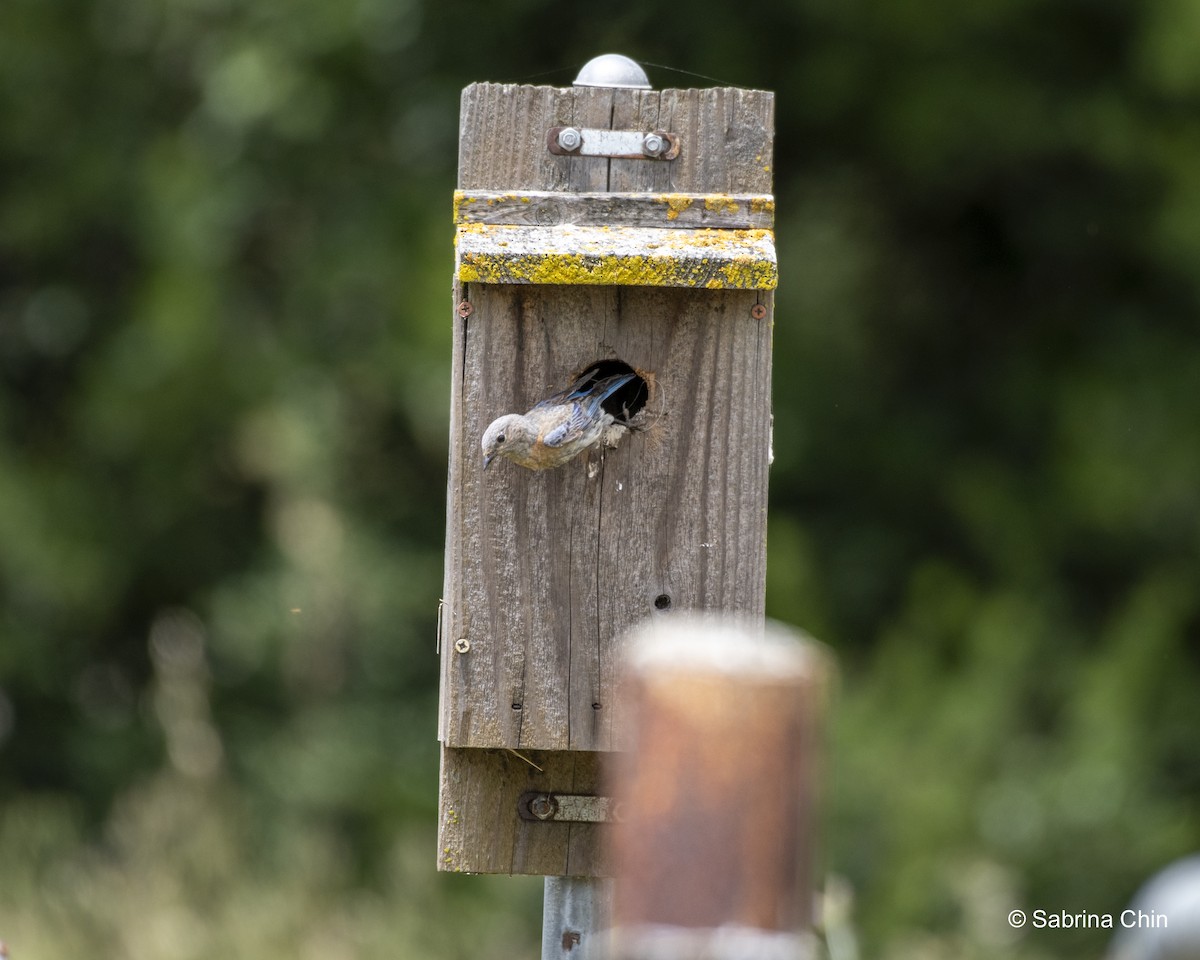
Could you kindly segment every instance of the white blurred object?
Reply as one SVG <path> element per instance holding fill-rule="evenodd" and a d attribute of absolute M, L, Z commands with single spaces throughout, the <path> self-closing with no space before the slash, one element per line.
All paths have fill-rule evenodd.
<path fill-rule="evenodd" d="M 1200 960 L 1200 855 L 1195 855 L 1175 862 L 1151 878 L 1136 894 L 1130 906 L 1117 920 L 1119 931 L 1115 936 L 1109 954 L 1110 960 Z"/>

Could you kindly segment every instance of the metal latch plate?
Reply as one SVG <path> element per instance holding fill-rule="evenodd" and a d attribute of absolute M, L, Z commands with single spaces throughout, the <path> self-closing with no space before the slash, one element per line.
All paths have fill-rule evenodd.
<path fill-rule="evenodd" d="M 532 791 L 521 794 L 516 807 L 518 814 L 524 820 L 539 822 L 570 822 L 593 823 L 618 822 L 622 819 L 621 807 L 614 798 L 601 796 L 560 794 Z"/>
<path fill-rule="evenodd" d="M 557 155 L 599 157 L 615 159 L 643 159 L 674 160 L 680 153 L 680 141 L 677 135 L 661 130 L 649 131 L 626 131 L 558 126 L 550 128 L 547 134 L 547 145 L 550 153 Z"/>

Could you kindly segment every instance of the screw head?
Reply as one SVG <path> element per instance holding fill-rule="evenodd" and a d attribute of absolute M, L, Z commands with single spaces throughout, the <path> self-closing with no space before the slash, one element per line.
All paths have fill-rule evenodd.
<path fill-rule="evenodd" d="M 540 820 L 549 820 L 554 814 L 557 806 L 553 798 L 548 795 L 542 794 L 530 800 L 529 805 L 529 811 L 536 818 Z"/>
<path fill-rule="evenodd" d="M 460 317 L 464 319 L 470 316 L 473 311 L 473 305 L 467 300 L 462 300 L 457 306 L 457 312 Z"/>
<path fill-rule="evenodd" d="M 666 147 L 666 142 L 660 134 L 654 133 L 649 133 L 644 137 L 642 145 L 642 150 L 645 155 L 653 157 L 658 156 L 663 153 Z"/>
<path fill-rule="evenodd" d="M 559 131 L 557 137 L 557 142 L 560 148 L 566 151 L 572 151 L 577 150 L 581 146 L 582 140 L 580 131 L 571 127 L 566 127 Z"/>
<path fill-rule="evenodd" d="M 751 316 L 755 319 L 763 319 L 767 313 L 766 305 L 759 303 L 755 303 L 751 309 Z"/>
<path fill-rule="evenodd" d="M 456 640 L 454 645 L 455 650 L 460 654 L 465 654 L 470 651 L 471 646 L 470 639 L 463 637 Z"/>

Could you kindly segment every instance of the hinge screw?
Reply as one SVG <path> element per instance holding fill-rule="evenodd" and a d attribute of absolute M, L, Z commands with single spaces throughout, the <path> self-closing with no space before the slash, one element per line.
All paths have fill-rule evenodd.
<path fill-rule="evenodd" d="M 581 146 L 582 140 L 580 131 L 572 127 L 566 127 L 558 132 L 557 139 L 558 146 L 565 151 L 575 151 Z"/>

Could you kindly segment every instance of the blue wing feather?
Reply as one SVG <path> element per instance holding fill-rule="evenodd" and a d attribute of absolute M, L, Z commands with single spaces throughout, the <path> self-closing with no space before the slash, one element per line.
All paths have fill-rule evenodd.
<path fill-rule="evenodd" d="M 542 438 L 542 443 L 547 446 L 554 447 L 559 447 L 577 438 L 585 431 L 592 419 L 575 403 L 574 408 L 568 418 L 546 433 Z"/>
<path fill-rule="evenodd" d="M 542 444 L 552 447 L 559 447 L 582 436 L 596 420 L 602 403 L 617 390 L 635 378 L 633 373 L 612 376 L 581 386 L 579 382 L 566 390 L 538 402 L 532 410 L 544 410 L 569 404 L 572 408 L 568 416 L 542 437 Z"/>
<path fill-rule="evenodd" d="M 592 399 L 597 405 L 627 383 L 634 379 L 635 373 L 613 375 L 599 380 L 581 380 L 564 390 L 551 395 L 537 402 L 534 409 L 565 404 L 571 402 Z"/>

